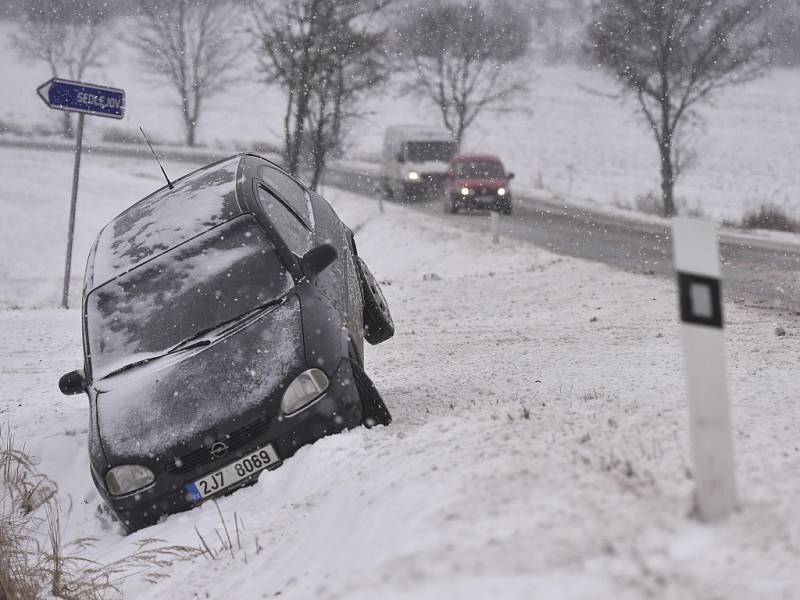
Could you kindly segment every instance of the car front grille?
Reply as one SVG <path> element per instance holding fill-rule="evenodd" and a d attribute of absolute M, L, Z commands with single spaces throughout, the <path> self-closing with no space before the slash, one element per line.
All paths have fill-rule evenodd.
<path fill-rule="evenodd" d="M 170 474 L 181 474 L 190 472 L 202 465 L 212 462 L 217 462 L 221 465 L 235 457 L 235 451 L 261 435 L 268 429 L 270 422 L 268 418 L 261 417 L 235 430 L 226 436 L 219 438 L 214 442 L 224 442 L 228 447 L 227 453 L 221 457 L 212 456 L 211 449 L 213 444 L 207 445 L 168 462 L 165 469 Z"/>

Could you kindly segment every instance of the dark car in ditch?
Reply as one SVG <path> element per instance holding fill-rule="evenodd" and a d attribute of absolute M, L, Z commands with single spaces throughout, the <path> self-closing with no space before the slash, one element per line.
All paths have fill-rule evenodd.
<path fill-rule="evenodd" d="M 277 467 L 305 444 L 358 425 L 387 424 L 392 420 L 377 390 L 364 371 L 363 342 L 380 343 L 394 335 L 393 321 L 378 283 L 358 254 L 352 232 L 343 224 L 327 201 L 266 159 L 244 153 L 203 168 L 159 190 L 121 213 L 100 232 L 89 255 L 83 289 L 83 368 L 64 375 L 58 384 L 64 394 L 87 393 L 90 407 L 89 449 L 92 479 L 106 503 L 129 532 L 148 526 L 167 514 L 189 509 L 205 500 L 255 481 L 262 471 Z"/>

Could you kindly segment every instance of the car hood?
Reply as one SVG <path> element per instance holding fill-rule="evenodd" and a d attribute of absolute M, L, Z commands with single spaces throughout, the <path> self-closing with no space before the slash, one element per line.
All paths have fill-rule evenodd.
<path fill-rule="evenodd" d="M 455 180 L 455 185 L 459 187 L 477 188 L 481 188 L 495 190 L 501 187 L 508 187 L 508 179 L 497 178 L 487 179 L 459 178 Z"/>
<path fill-rule="evenodd" d="M 302 370 L 305 363 L 299 300 L 292 295 L 284 304 L 260 316 L 242 328 L 214 340 L 208 346 L 171 355 L 97 383 L 97 424 L 103 449 L 109 462 L 116 463 L 127 457 L 155 457 L 172 447 L 186 443 L 261 404 L 269 416 L 277 414 L 280 403 L 279 388 L 285 385 L 286 378 Z"/>

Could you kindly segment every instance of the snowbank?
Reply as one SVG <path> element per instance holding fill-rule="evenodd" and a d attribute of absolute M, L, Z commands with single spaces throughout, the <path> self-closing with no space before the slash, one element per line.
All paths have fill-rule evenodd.
<path fill-rule="evenodd" d="M 718 525 L 701 525 L 688 518 L 692 485 L 673 287 L 670 282 L 568 259 L 508 240 L 492 246 L 489 235 L 458 230 L 442 216 L 430 217 L 389 204 L 381 215 L 374 201 L 327 189 L 335 208 L 356 231 L 360 251 L 383 284 L 398 327 L 394 340 L 367 351 L 366 364 L 396 419 L 389 428 L 357 429 L 304 448 L 278 470 L 263 474 L 258 484 L 219 500 L 218 506 L 234 539 L 234 519 L 243 521 L 232 551 L 173 565 L 158 585 L 131 579 L 124 589 L 130 598 L 259 597 L 304 598 L 718 598 L 791 597 L 800 585 L 800 510 L 794 500 L 800 492 L 796 359 L 800 346 L 797 316 L 727 305 L 728 348 L 742 510 Z M 103 513 L 88 474 L 85 398 L 60 396 L 55 385 L 59 374 L 80 365 L 80 327 L 78 310 L 22 310 L 0 311 L 0 328 L 4 333 L 0 414 L 72 501 L 64 537 L 97 536 L 89 557 L 106 562 L 130 553 L 146 537 L 199 546 L 196 529 L 212 547 L 221 546 L 214 530 L 225 536 L 217 508 L 211 502 L 125 539 Z M 85 196 L 82 244 L 91 237 L 86 233 L 158 182 L 155 175 L 134 176 L 145 164 L 107 171 L 100 161 L 86 165 L 124 190 L 114 199 L 96 191 Z M 50 269 L 50 254 L 61 252 L 61 231 L 45 238 L 30 224 L 31 246 L 26 246 L 24 233 L 5 231 L 0 249 L 14 263 L 24 263 L 35 245 L 30 270 Z M 52 209 L 46 196 L 29 196 L 40 220 Z M 23 191 L 29 175 L 20 165 L 17 181 L 2 183 Z M 1 273 L 4 294 L 14 295 L 15 280 Z M 781 338 L 773 333 L 778 324 L 788 332 Z"/>

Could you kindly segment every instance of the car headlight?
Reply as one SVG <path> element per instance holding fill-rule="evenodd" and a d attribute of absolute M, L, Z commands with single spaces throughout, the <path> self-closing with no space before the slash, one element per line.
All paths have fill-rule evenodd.
<path fill-rule="evenodd" d="M 131 493 L 150 485 L 155 479 L 153 472 L 146 467 L 139 465 L 123 465 L 112 468 L 106 475 L 106 484 L 110 494 L 113 496 L 119 496 Z"/>
<path fill-rule="evenodd" d="M 462 187 L 461 190 L 461 195 L 463 196 L 467 196 L 471 193 L 470 192 L 469 188 L 465 187 Z"/>
<path fill-rule="evenodd" d="M 501 197 L 506 195 L 506 189 L 502 187 L 500 188 L 498 188 L 497 193 L 498 196 L 502 196 Z"/>
<path fill-rule="evenodd" d="M 414 171 L 410 171 L 407 175 L 408 179 L 412 181 L 416 181 L 420 179 L 420 174 Z"/>
<path fill-rule="evenodd" d="M 322 370 L 314 368 L 305 371 L 296 377 L 287 388 L 283 395 L 281 403 L 281 411 L 283 415 L 289 416 L 299 411 L 321 396 L 329 388 L 329 380 Z"/>

